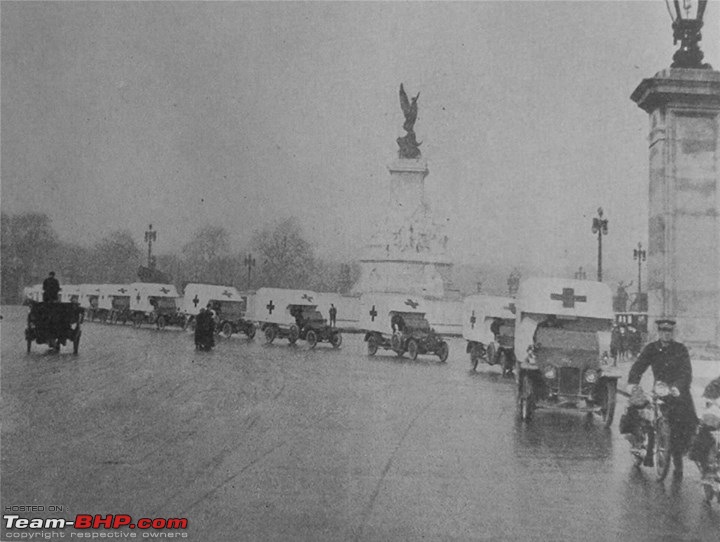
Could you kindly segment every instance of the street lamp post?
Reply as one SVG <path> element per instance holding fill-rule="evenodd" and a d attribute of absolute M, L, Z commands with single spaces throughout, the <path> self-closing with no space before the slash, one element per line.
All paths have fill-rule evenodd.
<path fill-rule="evenodd" d="M 150 269 L 154 268 L 154 264 L 153 262 L 151 249 L 153 240 L 154 242 L 157 238 L 157 231 L 153 231 L 152 223 L 151 225 L 150 223 L 148 231 L 145 232 L 145 242 L 148 243 L 148 255 L 147 264 Z"/>
<path fill-rule="evenodd" d="M 670 8 L 669 0 L 665 0 L 672 22 L 674 44 L 680 43 L 680 48 L 674 53 L 672 67 L 673 68 L 711 69 L 711 65 L 702 63 L 704 55 L 698 46 L 702 38 L 700 31 L 703 25 L 703 17 L 707 4 L 707 0 L 673 0 L 674 10 Z"/>
<path fill-rule="evenodd" d="M 244 263 L 248 270 L 248 287 L 250 286 L 251 280 L 251 270 L 256 264 L 256 260 L 251 256 L 253 255 L 249 254 L 244 258 Z"/>
<path fill-rule="evenodd" d="M 638 300 L 638 310 L 643 309 L 640 307 L 641 301 L 641 295 L 642 291 L 641 286 L 641 266 L 643 261 L 646 261 L 646 250 L 642 249 L 642 245 L 641 242 L 638 242 L 638 248 L 633 250 L 633 258 L 638 261 L 638 292 L 637 296 Z"/>
<path fill-rule="evenodd" d="M 602 282 L 602 236 L 608 234 L 608 219 L 603 219 L 603 211 L 602 207 L 598 207 L 598 217 L 593 218 L 592 229 L 593 234 L 597 234 L 598 238 L 598 263 L 597 278 L 598 282 Z"/>

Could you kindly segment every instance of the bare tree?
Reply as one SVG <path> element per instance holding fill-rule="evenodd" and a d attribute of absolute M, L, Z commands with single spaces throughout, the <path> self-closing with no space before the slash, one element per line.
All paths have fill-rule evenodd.
<path fill-rule="evenodd" d="M 257 282 L 258 286 L 269 286 L 287 288 L 306 288 L 310 286 L 312 273 L 314 266 L 314 252 L 310 243 L 304 239 L 301 228 L 295 217 L 286 219 L 275 226 L 255 232 L 251 242 L 251 248 L 257 255 L 257 264 L 259 268 Z"/>

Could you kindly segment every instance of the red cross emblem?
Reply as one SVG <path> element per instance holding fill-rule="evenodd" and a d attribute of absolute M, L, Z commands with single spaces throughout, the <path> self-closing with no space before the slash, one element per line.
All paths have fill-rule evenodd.
<path fill-rule="evenodd" d="M 226 290 L 225 289 L 222 293 L 222 295 L 226 296 L 226 297 L 230 298 L 232 297 L 232 293 L 230 291 Z"/>
<path fill-rule="evenodd" d="M 404 304 L 409 306 L 415 309 L 419 306 L 419 303 L 409 298 L 405 301 L 405 303 Z"/>
<path fill-rule="evenodd" d="M 475 326 L 476 320 L 475 311 L 473 310 L 470 318 L 471 328 L 474 329 L 474 324 Z"/>
<path fill-rule="evenodd" d="M 373 305 L 371 310 L 369 313 L 371 316 L 371 321 L 374 322 L 374 320 L 378 313 L 377 312 L 375 308 L 375 305 Z"/>
<path fill-rule="evenodd" d="M 574 296 L 574 288 L 563 288 L 562 294 L 551 294 L 550 297 L 553 300 L 561 300 L 563 303 L 563 308 L 574 308 L 576 302 L 587 302 L 587 296 Z"/>
<path fill-rule="evenodd" d="M 266 307 L 268 310 L 269 314 L 273 314 L 272 313 L 275 307 L 271 299 L 269 303 Z"/>

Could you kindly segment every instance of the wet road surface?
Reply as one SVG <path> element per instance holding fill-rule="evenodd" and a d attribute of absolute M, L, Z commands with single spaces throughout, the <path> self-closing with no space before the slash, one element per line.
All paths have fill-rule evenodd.
<path fill-rule="evenodd" d="M 449 363 L 439 364 L 437 357 L 421 356 L 414 362 L 382 350 L 369 359 L 360 335 L 346 335 L 339 351 L 323 343 L 311 351 L 302 341 L 290 348 L 284 339 L 265 346 L 259 333 L 253 342 L 241 336 L 219 340 L 214 352 L 195 352 L 190 334 L 170 327 L 163 331 L 85 323 L 78 356 L 67 346 L 57 355 L 36 344 L 27 356 L 23 333 L 26 308 L 2 307 L 2 505 L 58 505 L 65 508 L 59 517 L 73 518 L 75 514 L 129 514 L 135 517 L 189 518 L 188 539 L 199 541 L 270 540 L 550 540 L 713 541 L 720 539 L 720 505 L 703 506 L 697 469 L 687 461 L 683 483 L 656 483 L 650 470 L 638 471 L 632 466 L 627 442 L 617 433 L 617 419 L 625 404 L 621 397 L 612 429 L 575 412 L 538 412 L 529 425 L 516 421 L 513 380 L 501 377 L 498 368 L 480 365 L 472 374 L 462 340 L 451 339 Z M 23 517 L 59 516 L 34 512 Z"/>

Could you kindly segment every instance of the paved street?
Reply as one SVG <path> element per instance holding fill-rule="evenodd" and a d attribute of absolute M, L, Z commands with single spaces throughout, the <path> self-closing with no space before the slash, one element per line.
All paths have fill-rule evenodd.
<path fill-rule="evenodd" d="M 457 540 L 716 541 L 720 526 L 720 506 L 709 509 L 702 504 L 697 468 L 687 462 L 684 482 L 656 484 L 652 472 L 634 470 L 626 441 L 617 432 L 617 420 L 626 400 L 621 398 L 613 428 L 609 430 L 577 413 L 540 412 L 528 425 L 516 421 L 513 379 L 502 379 L 497 368 L 482 365 L 472 374 L 462 340 L 452 339 L 449 363 L 439 364 L 436 357 L 422 356 L 414 362 L 383 351 L 368 359 L 360 335 L 346 335 L 339 351 L 322 344 L 312 351 L 302 342 L 290 348 L 284 340 L 265 346 L 259 336 L 249 343 L 243 336 L 220 341 L 212 353 L 195 352 L 190 334 L 176 329 L 157 330 L 85 323 L 78 357 L 67 346 L 57 355 L 38 345 L 26 356 L 23 332 L 25 307 L 2 307 L 2 506 L 59 505 L 63 513 L 38 512 L 25 517 L 73 517 L 77 514 L 128 514 L 136 518 L 188 518 L 188 539 L 198 541 L 271 540 Z M 3 541 L 16 539 L 3 529 Z"/>

